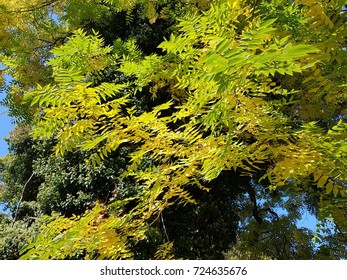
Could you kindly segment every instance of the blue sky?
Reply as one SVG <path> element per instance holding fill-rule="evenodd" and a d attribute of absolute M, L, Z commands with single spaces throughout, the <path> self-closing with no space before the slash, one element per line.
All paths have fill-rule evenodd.
<path fill-rule="evenodd" d="M 13 129 L 14 126 L 11 119 L 7 114 L 7 110 L 4 106 L 0 106 L 0 158 L 7 154 L 8 152 L 8 147 L 6 142 L 4 138 L 9 136 L 9 132 Z M 0 100 L 3 100 L 5 97 L 5 93 L 1 91 L 0 94 Z M 2 210 L 1 204 L 0 203 L 0 213 Z"/>
<path fill-rule="evenodd" d="M 0 106 L 0 152 L 0 158 L 7 154 L 8 152 L 8 148 L 7 144 L 3 138 L 8 136 L 9 135 L 9 131 L 12 130 L 13 126 L 12 122 L 11 124 L 11 120 L 6 114 L 6 108 Z M 0 212 L 3 210 L 0 203 Z M 1 101 L 3 98 L 3 93 L 1 93 Z"/>
<path fill-rule="evenodd" d="M 7 110 L 4 106 L 0 106 L 0 158 L 8 153 L 8 149 L 7 144 L 4 139 L 4 137 L 8 137 L 9 136 L 9 132 L 13 129 L 14 126 L 11 119 L 7 114 Z M 11 82 L 11 77 L 7 75 L 4 75 L 4 80 L 5 84 L 7 84 Z M 0 91 L 0 101 L 1 101 L 6 97 L 6 93 L 4 91 Z M 5 68 L 4 67 L 0 62 L 0 69 L 1 69 Z"/>
<path fill-rule="evenodd" d="M 3 138 L 8 136 L 10 131 L 13 129 L 13 123 L 12 125 L 11 120 L 6 114 L 6 108 L 0 106 L 0 158 L 7 154 L 8 152 L 8 148 L 7 144 Z M 0 96 L 0 100 L 2 100 L 4 97 L 4 93 L 1 92 Z M 0 212 L 3 210 L 0 203 Z"/>
<path fill-rule="evenodd" d="M 6 108 L 5 108 L 2 106 L 0 106 L 0 158 L 8 153 L 8 149 L 7 144 L 4 139 L 4 137 L 8 137 L 9 135 L 9 133 L 13 128 L 14 127 L 12 123 L 11 122 L 11 118 L 9 118 L 6 114 Z M 4 93 L 1 93 L 1 100 L 3 99 L 4 95 Z"/>

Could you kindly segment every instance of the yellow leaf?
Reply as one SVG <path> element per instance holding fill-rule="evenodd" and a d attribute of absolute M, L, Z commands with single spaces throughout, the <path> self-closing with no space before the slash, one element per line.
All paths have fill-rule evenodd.
<path fill-rule="evenodd" d="M 321 72 L 321 70 L 320 69 L 316 69 L 313 75 L 316 76 L 318 76 Z"/>
<path fill-rule="evenodd" d="M 319 89 L 319 87 L 315 87 L 317 88 L 313 88 L 308 91 L 311 93 L 316 93 Z"/>
<path fill-rule="evenodd" d="M 334 185 L 333 192 L 333 193 L 335 197 L 338 195 L 339 191 L 339 187 L 336 185 Z"/>
<path fill-rule="evenodd" d="M 307 0 L 306 3 L 307 6 L 311 6 L 317 2 L 313 0 Z"/>
<path fill-rule="evenodd" d="M 333 185 L 332 181 L 329 180 L 329 181 L 326 187 L 326 194 L 332 193 L 331 192 L 333 189 Z"/>
<path fill-rule="evenodd" d="M 317 182 L 322 175 L 322 171 L 320 170 L 317 171 L 319 172 L 314 175 L 314 182 Z"/>
<path fill-rule="evenodd" d="M 303 81 L 304 84 L 308 82 L 314 78 L 311 76 L 310 76 L 305 79 Z"/>
<path fill-rule="evenodd" d="M 322 188 L 324 186 L 328 179 L 328 176 L 322 176 L 319 180 L 317 184 L 318 188 Z"/>

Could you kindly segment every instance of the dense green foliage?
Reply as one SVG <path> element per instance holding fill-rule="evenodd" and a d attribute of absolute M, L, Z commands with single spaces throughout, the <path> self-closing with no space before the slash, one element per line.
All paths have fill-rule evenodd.
<path fill-rule="evenodd" d="M 7 18 L 7 25 L 0 24 L 0 55 L 4 68 L 3 72 L 12 76 L 13 82 L 2 85 L 7 94 L 4 103 L 18 120 L 18 125 L 8 139 L 11 152 L 0 161 L 2 182 L 0 200 L 10 211 L 10 217 L 3 217 L 0 223 L 5 232 L 0 236 L 2 258 L 41 259 L 222 259 L 335 259 L 346 258 L 347 232 L 347 190 L 346 57 L 346 1 L 247 1 L 229 0 L 203 1 L 168 0 L 106 1 L 55 0 L 45 2 L 1 1 L 0 12 Z M 307 211 L 320 221 L 316 231 L 300 227 L 298 222 Z"/>

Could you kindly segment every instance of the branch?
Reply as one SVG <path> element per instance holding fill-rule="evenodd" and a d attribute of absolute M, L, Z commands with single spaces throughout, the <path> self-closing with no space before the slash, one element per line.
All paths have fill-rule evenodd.
<path fill-rule="evenodd" d="M 278 214 L 269 207 L 268 207 L 261 210 L 268 212 L 273 215 L 276 219 L 277 220 L 279 220 L 279 218 Z"/>
<path fill-rule="evenodd" d="M 51 0 L 43 3 L 39 6 L 33 6 L 29 8 L 24 9 L 14 10 L 2 12 L 3 13 L 22 13 L 31 12 L 44 8 L 53 4 L 60 0 Z"/>
<path fill-rule="evenodd" d="M 52 37 L 53 41 L 52 41 L 42 38 L 37 37 L 39 38 L 37 39 L 43 43 L 47 44 L 50 47 L 60 46 L 56 44 L 58 43 L 59 41 L 62 45 L 66 39 L 72 35 L 73 35 L 73 32 L 68 32 L 64 34 L 59 34 L 62 36 L 58 37 L 54 37 L 54 35 L 52 34 L 48 34 Z M 39 47 L 38 49 L 40 49 Z"/>
<path fill-rule="evenodd" d="M 256 195 L 255 191 L 252 187 L 248 186 L 246 186 L 246 190 L 249 196 L 250 200 L 251 201 L 253 206 L 252 213 L 253 216 L 258 223 L 258 224 L 262 224 L 263 220 L 263 218 L 259 215 L 259 211 L 258 209 Z"/>
<path fill-rule="evenodd" d="M 160 218 L 163 226 L 164 232 L 168 242 L 170 242 L 170 241 L 166 228 L 164 221 L 162 211 L 160 214 Z"/>
<path fill-rule="evenodd" d="M 34 172 L 33 172 L 25 184 L 22 191 L 20 199 L 17 206 L 14 219 L 12 225 L 13 226 L 17 218 L 18 213 L 19 209 L 20 206 L 23 199 L 24 193 L 27 186 L 29 182 L 30 182 L 34 175 Z"/>
<path fill-rule="evenodd" d="M 254 17 L 256 7 L 258 4 L 259 0 L 255 0 L 253 5 L 251 19 L 251 21 Z"/>

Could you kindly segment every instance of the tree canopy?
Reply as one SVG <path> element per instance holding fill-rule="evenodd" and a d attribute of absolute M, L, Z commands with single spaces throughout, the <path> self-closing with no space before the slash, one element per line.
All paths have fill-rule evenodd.
<path fill-rule="evenodd" d="M 2 82 L 2 88 L 6 93 L 5 104 L 17 121 L 17 126 L 7 140 L 11 152 L 0 160 L 1 181 L 0 201 L 10 210 L 10 217 L 2 216 L 0 242 L 7 244 L 1 251 L 1 258 L 42 259 L 279 259 L 346 259 L 347 231 L 347 134 L 346 113 L 347 48 L 346 1 L 338 0 L 321 1 L 299 0 L 295 1 L 183 0 L 83 0 L 51 0 L 47 1 L 0 1 L 0 13 L 4 19 L 0 25 L 0 53 L 2 73 L 13 77 L 11 83 Z M 309 212 L 319 220 L 316 230 L 299 227 L 297 223 L 305 212 Z"/>

